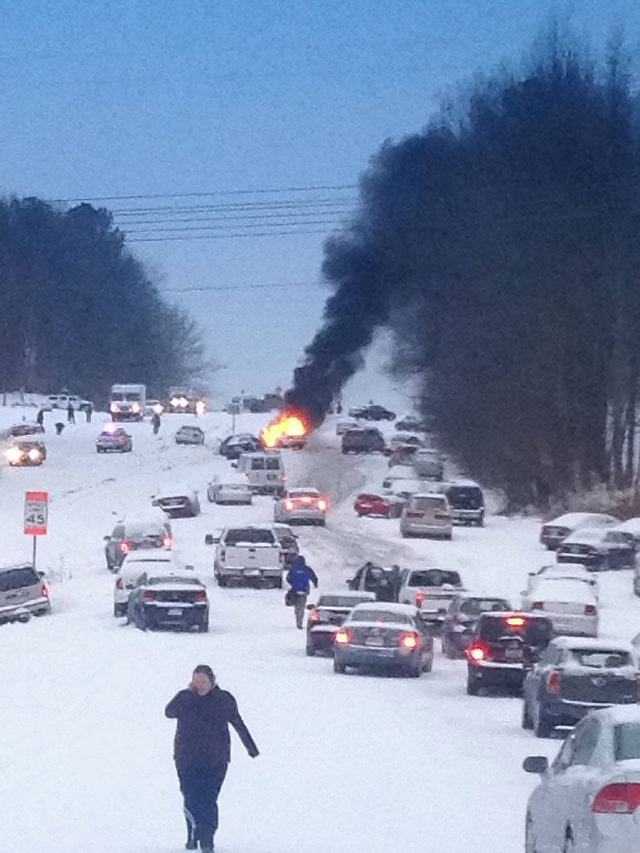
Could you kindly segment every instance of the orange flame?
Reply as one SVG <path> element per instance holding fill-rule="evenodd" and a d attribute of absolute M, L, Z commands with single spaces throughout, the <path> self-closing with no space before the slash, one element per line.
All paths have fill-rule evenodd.
<path fill-rule="evenodd" d="M 288 412 L 284 412 L 277 418 L 268 424 L 261 432 L 261 440 L 265 448 L 272 448 L 276 447 L 280 438 L 285 437 L 303 437 L 308 433 L 308 428 L 303 417 L 299 415 Z"/>

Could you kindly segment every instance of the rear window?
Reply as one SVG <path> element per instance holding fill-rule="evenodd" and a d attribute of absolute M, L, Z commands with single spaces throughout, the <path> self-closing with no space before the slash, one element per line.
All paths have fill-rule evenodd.
<path fill-rule="evenodd" d="M 257 458 L 252 458 L 251 462 L 251 466 L 252 470 L 264 470 L 265 466 L 265 460 L 259 457 Z"/>
<path fill-rule="evenodd" d="M 385 623 L 391 623 L 412 624 L 410 617 L 407 614 L 388 611 L 362 609 L 351 614 L 350 621 L 376 622 Z"/>
<path fill-rule="evenodd" d="M 624 651 L 616 650 L 584 650 L 571 650 L 570 656 L 573 661 L 584 667 L 598 669 L 620 668 L 629 666 L 632 663 L 630 654 Z"/>
<path fill-rule="evenodd" d="M 434 569 L 430 570 L 415 571 L 410 574 L 408 586 L 418 586 L 437 587 L 446 584 L 457 586 L 461 586 L 461 579 L 459 573 L 456 571 Z"/>
<path fill-rule="evenodd" d="M 22 567 L 0 572 L 0 592 L 5 592 L 38 584 L 39 582 L 39 577 L 35 571 L 30 567 Z"/>
<path fill-rule="evenodd" d="M 462 602 L 460 606 L 460 612 L 465 615 L 469 615 L 473 616 L 478 615 L 484 612 L 495 611 L 505 611 L 510 609 L 507 601 L 502 599 L 467 599 Z"/>
<path fill-rule="evenodd" d="M 266 458 L 266 470 L 280 470 L 280 459 L 276 457 Z"/>
<path fill-rule="evenodd" d="M 419 511 L 425 511 L 441 509 L 446 506 L 444 498 L 436 496 L 431 497 L 421 497 L 415 498 L 411 507 Z"/>
<path fill-rule="evenodd" d="M 256 528 L 244 528 L 240 529 L 232 529 L 227 532 L 224 541 L 226 545 L 233 546 L 240 543 L 257 544 L 267 544 L 271 545 L 275 544 L 275 540 L 272 530 Z"/>
<path fill-rule="evenodd" d="M 174 583 L 183 585 L 185 584 L 202 586 L 201 582 L 196 578 L 169 576 L 155 576 L 148 578 L 147 583 L 149 585 L 172 584 Z"/>
<path fill-rule="evenodd" d="M 479 487 L 465 487 L 453 486 L 446 491 L 447 496 L 450 503 L 455 506 L 461 505 L 465 508 L 474 509 L 480 509 L 483 505 L 483 496 Z"/>
<path fill-rule="evenodd" d="M 614 753 L 616 761 L 636 759 L 640 759 L 640 724 L 634 723 L 626 723 L 614 726 Z"/>
<path fill-rule="evenodd" d="M 549 643 L 552 633 L 552 626 L 550 621 L 546 619 L 531 619 L 524 617 L 524 625 L 509 624 L 509 617 L 501 618 L 481 618 L 478 633 L 480 638 L 488 642 L 498 642 L 502 637 L 516 636 L 521 637 L 524 643 L 530 646 L 543 648 Z"/>
<path fill-rule="evenodd" d="M 348 596 L 338 596 L 332 595 L 330 596 L 320 596 L 317 603 L 317 607 L 353 607 L 370 599 L 369 598 Z"/>

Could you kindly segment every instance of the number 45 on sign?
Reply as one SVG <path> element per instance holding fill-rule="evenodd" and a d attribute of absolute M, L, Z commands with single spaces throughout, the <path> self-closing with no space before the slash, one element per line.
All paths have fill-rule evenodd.
<path fill-rule="evenodd" d="M 41 536 L 47 534 L 48 512 L 48 492 L 43 492 L 29 491 L 25 493 L 24 518 L 24 535 Z"/>

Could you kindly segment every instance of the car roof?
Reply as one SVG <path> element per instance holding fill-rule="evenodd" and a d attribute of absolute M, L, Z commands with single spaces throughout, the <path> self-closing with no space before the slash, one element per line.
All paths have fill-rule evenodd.
<path fill-rule="evenodd" d="M 18 569 L 26 569 L 24 568 L 32 569 L 34 568 L 32 564 L 27 562 L 19 563 L 0 567 L 0 573 L 12 571 Z"/>
<path fill-rule="evenodd" d="M 438 492 L 434 492 L 430 491 L 431 492 L 418 492 L 412 495 L 412 499 L 429 497 L 427 498 L 438 498 L 441 500 L 446 501 L 446 495 Z"/>
<path fill-rule="evenodd" d="M 415 617 L 418 611 L 414 605 L 393 603 L 375 602 L 364 602 L 354 607 L 354 612 L 363 609 L 374 612 L 386 612 L 413 617 Z"/>
<path fill-rule="evenodd" d="M 558 525 L 576 524 L 591 518 L 598 518 L 602 519 L 607 518 L 612 518 L 614 517 L 604 513 L 580 512 L 568 512 L 570 513 L 565 513 L 549 521 L 545 522 L 545 525 L 557 526 Z"/>
<path fill-rule="evenodd" d="M 640 517 L 633 517 L 611 527 L 610 530 L 619 530 L 625 532 L 636 531 L 640 533 Z"/>
<path fill-rule="evenodd" d="M 610 527 L 603 527 L 597 528 L 585 527 L 583 528 L 579 528 L 564 539 L 562 544 L 572 543 L 589 542 L 600 540 L 610 531 Z"/>
<path fill-rule="evenodd" d="M 133 533 L 141 532 L 142 533 L 151 529 L 155 532 L 163 533 L 166 531 L 165 522 L 160 518 L 149 517 L 149 518 L 134 519 L 127 521 L 126 519 L 118 523 L 118 525 L 123 525 L 126 532 Z"/>
<path fill-rule="evenodd" d="M 124 563 L 143 562 L 152 561 L 157 563 L 160 562 L 168 564 L 174 563 L 179 559 L 175 553 L 161 548 L 153 549 L 149 548 L 143 549 L 136 549 L 129 551 L 125 557 Z"/>
<path fill-rule="evenodd" d="M 543 620 L 551 623 L 549 616 L 543 613 L 534 613 L 518 610 L 510 610 L 508 611 L 488 611 L 481 614 L 479 618 L 482 620 L 498 618 L 503 619 L 513 616 L 520 616 L 525 617 L 529 620 Z"/>
<path fill-rule="evenodd" d="M 475 488 L 480 488 L 479 484 L 473 480 L 461 479 L 454 480 L 449 480 L 442 484 L 446 488 L 454 487 Z"/>
<path fill-rule="evenodd" d="M 314 487 L 297 486 L 293 488 L 288 489 L 288 494 L 291 494 L 297 492 L 311 493 L 320 495 L 320 493 L 318 489 Z"/>
<path fill-rule="evenodd" d="M 623 651 L 633 655 L 633 648 L 629 642 L 609 641 L 598 638 L 587 638 L 562 636 L 552 639 L 553 644 L 564 649 L 575 650 Z"/>
<path fill-rule="evenodd" d="M 613 726 L 628 723 L 640 723 L 640 705 L 635 704 L 633 705 L 614 705 L 608 708 L 590 712 L 589 716 L 590 720 L 594 718 L 609 726 Z"/>

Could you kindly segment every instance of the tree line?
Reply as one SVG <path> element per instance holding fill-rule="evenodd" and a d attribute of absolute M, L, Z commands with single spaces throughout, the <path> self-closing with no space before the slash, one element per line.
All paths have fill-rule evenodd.
<path fill-rule="evenodd" d="M 445 104 L 423 132 L 381 147 L 361 181 L 361 205 L 345 233 L 326 242 L 323 273 L 336 290 L 326 305 L 325 324 L 314 345 L 330 339 L 338 362 L 356 358 L 350 340 L 369 339 L 375 325 L 387 325 L 394 333 L 393 371 L 418 381 L 424 413 L 434 416 L 440 441 L 471 474 L 506 491 L 512 507 L 539 505 L 603 483 L 623 489 L 637 479 L 637 417 L 640 376 L 640 124 L 627 61 L 621 45 L 611 45 L 601 60 L 590 58 L 554 29 L 523 69 L 476 80 L 462 95 Z M 367 306 L 345 324 L 345 305 Z"/>
<path fill-rule="evenodd" d="M 65 387 L 96 402 L 104 401 L 113 382 L 143 382 L 159 394 L 172 384 L 188 383 L 208 370 L 203 342 L 194 321 L 184 312 L 164 301 L 141 262 L 126 250 L 125 235 L 115 228 L 109 211 L 82 204 L 67 210 L 60 210 L 36 198 L 0 200 L 0 282 L 4 302 L 0 315 L 0 388 L 6 390 L 21 389 L 53 393 Z"/>

